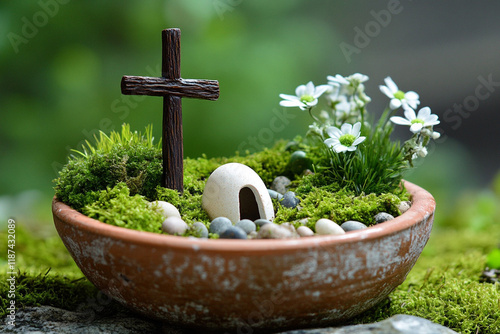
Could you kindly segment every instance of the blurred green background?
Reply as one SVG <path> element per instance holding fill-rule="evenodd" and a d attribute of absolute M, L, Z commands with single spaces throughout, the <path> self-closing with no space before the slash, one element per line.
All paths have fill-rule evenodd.
<path fill-rule="evenodd" d="M 80 148 L 83 140 L 89 139 L 100 130 L 108 132 L 126 122 L 134 129 L 141 130 L 148 124 L 154 124 L 155 137 L 160 138 L 162 110 L 161 97 L 121 96 L 120 81 L 123 75 L 159 76 L 161 63 L 161 29 L 178 26 L 182 31 L 181 73 L 183 78 L 215 79 L 220 82 L 220 98 L 217 102 L 183 99 L 184 135 L 185 156 L 226 156 L 243 149 L 254 151 L 270 145 L 275 140 L 305 133 L 310 120 L 307 113 L 289 109 L 286 127 L 269 135 L 270 121 L 284 112 L 279 103 L 279 93 L 292 93 L 297 85 L 312 81 L 317 84 L 326 83 L 326 75 L 361 73 L 368 74 L 367 93 L 373 100 L 368 110 L 379 114 L 389 101 L 377 89 L 386 76 L 391 76 L 403 91 L 414 90 L 421 95 L 421 107 L 429 105 L 442 121 L 436 129 L 444 134 L 426 159 L 406 178 L 430 190 L 438 202 L 437 223 L 474 194 L 486 193 L 500 165 L 499 133 L 496 129 L 499 120 L 500 92 L 500 23 L 498 16 L 500 4 L 493 1 L 456 1 L 452 3 L 431 1 L 392 1 L 249 0 L 97 1 L 41 0 L 0 2 L 0 211 L 1 227 L 10 216 L 35 229 L 42 225 L 52 232 L 50 204 L 54 179 L 73 148 Z M 409 135 L 406 129 L 394 135 L 403 140 Z M 485 210 L 497 204 L 486 199 Z"/>

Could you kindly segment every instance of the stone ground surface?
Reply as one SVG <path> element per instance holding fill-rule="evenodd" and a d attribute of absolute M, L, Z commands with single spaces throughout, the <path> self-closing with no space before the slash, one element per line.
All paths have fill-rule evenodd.
<path fill-rule="evenodd" d="M 160 323 L 141 318 L 127 311 L 118 311 L 118 313 L 89 317 L 89 314 L 72 312 L 48 306 L 20 309 L 16 314 L 16 327 L 10 327 L 5 319 L 2 333 L 25 333 L 30 334 L 41 333 L 68 334 L 87 333 L 91 334 L 98 333 L 137 334 L 150 333 L 185 334 L 193 332 L 189 330 L 184 330 L 165 326 Z M 421 318 L 407 315 L 397 315 L 383 321 L 373 324 L 359 325 L 288 331 L 280 334 L 453 334 L 457 332 L 442 326 Z M 229 334 L 231 332 L 223 332 Z"/>

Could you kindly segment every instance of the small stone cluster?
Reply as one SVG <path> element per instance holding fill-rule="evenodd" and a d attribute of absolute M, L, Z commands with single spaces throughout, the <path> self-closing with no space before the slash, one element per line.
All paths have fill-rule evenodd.
<path fill-rule="evenodd" d="M 341 235 L 348 232 L 366 229 L 367 225 L 359 221 L 351 220 L 338 224 L 330 219 L 322 218 L 314 223 L 314 231 L 310 228 L 311 224 L 308 218 L 293 222 L 287 222 L 279 224 L 273 223 L 274 217 L 271 200 L 276 200 L 282 207 L 301 209 L 300 200 L 293 191 L 288 190 L 293 182 L 285 176 L 277 176 L 272 183 L 270 189 L 266 189 L 264 184 L 258 175 L 250 168 L 241 164 L 231 163 L 219 167 L 208 180 L 204 195 L 203 206 L 211 220 L 210 224 L 196 222 L 189 226 L 182 218 L 178 210 L 170 203 L 159 201 L 152 203 L 163 215 L 165 219 L 162 225 L 163 232 L 173 235 L 183 235 L 187 232 L 201 238 L 207 238 L 215 235 L 222 239 L 284 239 L 306 237 L 317 235 Z M 259 208 L 260 218 L 249 219 L 242 214 L 242 207 L 247 204 L 234 201 L 243 188 L 249 188 L 255 197 L 256 204 Z M 381 211 L 373 217 L 376 224 L 382 223 L 395 218 L 390 214 Z M 402 202 L 399 207 L 402 213 L 408 210 L 411 202 Z M 297 150 L 295 160 L 303 160 L 306 154 Z M 306 168 L 307 164 L 303 163 L 300 168 Z"/>

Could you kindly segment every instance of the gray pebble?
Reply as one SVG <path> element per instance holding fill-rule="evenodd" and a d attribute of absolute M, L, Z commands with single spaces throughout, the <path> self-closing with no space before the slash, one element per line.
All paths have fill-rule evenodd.
<path fill-rule="evenodd" d="M 271 186 L 271 190 L 273 190 L 281 194 L 284 194 L 287 190 L 288 186 L 291 184 L 291 180 L 284 176 L 277 176 L 273 181 Z"/>
<path fill-rule="evenodd" d="M 252 221 L 248 219 L 244 219 L 239 221 L 234 225 L 242 229 L 248 234 L 254 231 L 256 231 L 256 224 Z"/>
<path fill-rule="evenodd" d="M 411 202 L 409 201 L 402 201 L 398 206 L 398 208 L 402 214 L 409 210 L 411 206 Z"/>
<path fill-rule="evenodd" d="M 283 197 L 283 195 L 274 190 L 270 189 L 268 189 L 268 192 L 270 196 L 272 199 L 276 199 L 281 200 Z"/>
<path fill-rule="evenodd" d="M 300 202 L 298 198 L 296 198 L 295 193 L 291 191 L 289 191 L 284 194 L 283 198 L 280 202 L 282 206 L 289 208 L 295 208 L 299 203 Z"/>
<path fill-rule="evenodd" d="M 394 219 L 395 218 L 391 215 L 385 212 L 381 212 L 377 214 L 374 217 L 376 224 L 382 223 L 386 221 Z"/>
<path fill-rule="evenodd" d="M 266 224 L 271 224 L 271 221 L 264 219 L 258 219 L 254 221 L 255 224 L 260 227 Z"/>
<path fill-rule="evenodd" d="M 242 228 L 235 226 L 231 226 L 220 233 L 219 237 L 222 239 L 247 239 L 247 234 Z"/>
<path fill-rule="evenodd" d="M 196 222 L 192 224 L 191 228 L 199 238 L 208 238 L 208 234 L 209 234 L 207 227 L 202 223 L 200 222 Z"/>
<path fill-rule="evenodd" d="M 165 233 L 173 235 L 181 235 L 185 233 L 188 228 L 188 225 L 181 218 L 174 216 L 172 216 L 165 219 L 162 224 L 162 229 Z"/>
<path fill-rule="evenodd" d="M 299 237 L 304 237 L 313 236 L 314 234 L 314 233 L 309 227 L 305 226 L 301 226 L 297 228 L 297 233 L 301 236 Z"/>
<path fill-rule="evenodd" d="M 224 217 L 218 217 L 213 220 L 212 221 L 210 225 L 209 230 L 210 233 L 219 234 L 219 235 L 228 228 L 232 226 L 232 223 L 228 218 Z"/>
<path fill-rule="evenodd" d="M 350 220 L 345 222 L 341 225 L 341 228 L 346 232 L 364 229 L 368 228 L 367 227 L 366 225 L 358 221 L 354 221 Z"/>
<path fill-rule="evenodd" d="M 258 234 L 257 238 L 262 239 L 279 239 L 292 238 L 293 234 L 287 229 L 276 224 L 272 223 L 273 224 L 266 224 L 261 227 Z"/>

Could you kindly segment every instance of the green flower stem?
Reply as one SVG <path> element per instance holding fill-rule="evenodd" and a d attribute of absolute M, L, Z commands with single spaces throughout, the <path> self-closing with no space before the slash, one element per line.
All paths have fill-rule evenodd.
<path fill-rule="evenodd" d="M 312 111 L 313 107 L 309 107 L 311 108 L 308 108 L 308 111 L 311 117 L 317 122 L 321 124 L 321 122 L 317 117 L 312 114 Z"/>

